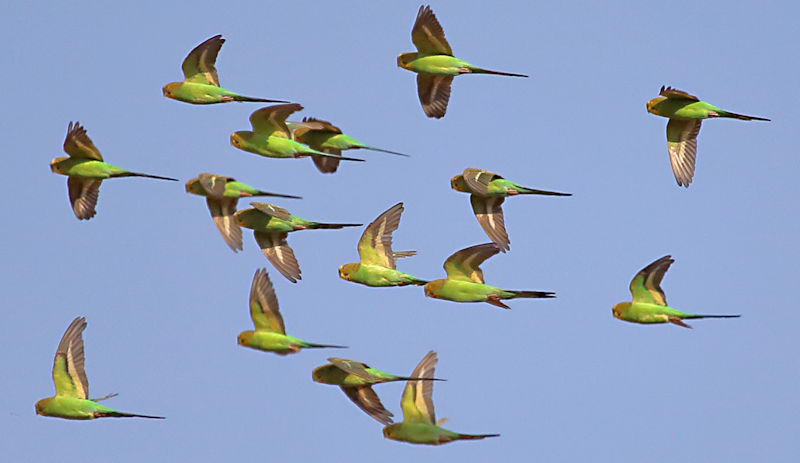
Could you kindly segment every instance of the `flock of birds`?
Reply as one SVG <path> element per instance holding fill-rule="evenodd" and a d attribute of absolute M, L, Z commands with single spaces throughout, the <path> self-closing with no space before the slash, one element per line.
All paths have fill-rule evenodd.
<path fill-rule="evenodd" d="M 340 278 L 372 287 L 424 285 L 425 296 L 459 302 L 484 302 L 508 310 L 503 300 L 518 298 L 553 298 L 554 292 L 509 290 L 486 284 L 480 266 L 489 257 L 511 249 L 501 206 L 506 197 L 531 194 L 567 197 L 571 194 L 528 188 L 486 170 L 469 168 L 451 178 L 452 189 L 469 194 L 474 216 L 492 242 L 461 249 L 445 260 L 446 278 L 428 281 L 397 270 L 396 259 L 415 255 L 416 251 L 392 251 L 392 234 L 399 226 L 404 203 L 393 205 L 366 227 L 358 243 L 359 262 L 339 266 Z M 307 118 L 295 123 L 286 118 L 303 108 L 300 104 L 241 95 L 220 87 L 215 62 L 224 40 L 218 34 L 192 49 L 181 66 L 186 79 L 163 86 L 163 96 L 192 104 L 214 104 L 234 101 L 281 103 L 256 110 L 250 117 L 252 131 L 236 131 L 230 136 L 233 147 L 266 157 L 285 158 L 310 157 L 322 173 L 334 173 L 341 161 L 364 161 L 342 155 L 343 150 L 362 149 L 405 155 L 367 145 L 347 135 L 328 121 Z M 436 420 L 432 398 L 436 353 L 430 350 L 408 377 L 394 375 L 352 360 L 333 358 L 312 372 L 313 381 L 339 386 L 358 407 L 384 425 L 384 437 L 407 442 L 436 445 L 462 439 L 483 439 L 497 434 L 470 435 L 448 431 Z M 253 201 L 250 208 L 237 211 L 238 198 L 264 196 L 300 199 L 296 196 L 263 191 L 222 175 L 204 173 L 186 183 L 186 192 L 205 197 L 212 219 L 227 245 L 235 252 L 243 249 L 241 227 L 252 229 L 257 243 L 271 264 L 293 284 L 302 278 L 300 268 L 287 238 L 289 232 L 310 229 L 338 229 L 361 224 L 315 222 L 296 217 L 280 206 Z M 411 36 L 418 51 L 398 55 L 397 66 L 417 73 L 417 89 L 422 108 L 428 117 L 441 118 L 446 114 L 453 77 L 470 72 L 520 77 L 528 76 L 483 69 L 454 57 L 442 28 L 429 6 L 420 6 Z M 90 400 L 84 364 L 83 332 L 87 321 L 79 316 L 68 327 L 57 348 L 53 369 L 56 396 L 37 401 L 36 414 L 71 419 L 90 419 L 102 417 L 163 417 L 119 412 L 98 403 L 116 394 Z M 724 111 L 680 90 L 662 86 L 660 96 L 647 102 L 647 111 L 669 119 L 667 130 L 668 152 L 677 183 L 687 188 L 693 179 L 698 135 L 702 119 L 718 117 L 769 121 L 762 118 Z M 132 172 L 107 163 L 80 124 L 70 122 L 63 148 L 69 156 L 55 158 L 50 164 L 52 172 L 68 176 L 69 199 L 75 216 L 83 221 L 95 217 L 100 185 L 104 179 L 135 176 L 177 181 L 168 177 Z M 243 332 L 237 337 L 240 346 L 286 355 L 306 348 L 332 348 L 344 346 L 311 343 L 287 334 L 273 287 L 265 268 L 255 271 L 249 299 L 250 313 L 255 329 Z M 727 318 L 740 315 L 706 315 L 686 313 L 668 306 L 660 282 L 674 260 L 667 255 L 642 268 L 629 283 L 633 301 L 614 304 L 612 315 L 621 320 L 642 324 L 671 323 L 691 329 L 684 319 Z M 401 398 L 403 421 L 395 424 L 371 386 L 388 381 L 408 381 Z"/>

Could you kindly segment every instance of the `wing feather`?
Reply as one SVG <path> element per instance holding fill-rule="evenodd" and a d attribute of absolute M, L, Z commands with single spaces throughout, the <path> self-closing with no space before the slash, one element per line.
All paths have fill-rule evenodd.
<path fill-rule="evenodd" d="M 417 84 L 418 94 L 422 108 L 428 117 L 437 118 L 443 118 L 446 112 L 451 92 L 451 84 L 453 80 L 453 76 L 417 73 Z"/>
<path fill-rule="evenodd" d="M 371 265 L 376 265 L 392 269 L 396 268 L 395 258 L 392 248 L 392 234 L 398 227 L 404 207 L 402 201 L 386 210 L 367 226 L 360 239 L 358 245 L 358 250 L 360 258 L 362 264 Z"/>
<path fill-rule="evenodd" d="M 668 306 L 664 292 L 660 285 L 663 278 L 666 272 L 674 261 L 669 254 L 653 262 L 638 272 L 630 283 L 630 288 L 633 298 L 633 302 L 637 302 L 650 303 L 664 306 Z"/>
<path fill-rule="evenodd" d="M 301 277 L 301 272 L 297 261 L 292 249 L 288 244 L 286 240 L 288 233 L 275 233 L 255 231 L 254 236 L 263 253 L 276 269 L 291 282 L 296 283 Z"/>
<path fill-rule="evenodd" d="M 490 239 L 504 251 L 510 249 L 510 241 L 504 223 L 504 215 L 501 207 L 504 201 L 504 197 L 483 197 L 473 194 L 470 197 L 470 199 L 473 211 L 477 220 Z"/>
<path fill-rule="evenodd" d="M 68 126 L 68 131 L 64 143 L 63 148 L 66 153 L 75 158 L 88 159 L 103 161 L 103 157 L 92 141 L 88 136 L 85 128 L 78 122 L 70 122 Z"/>
<path fill-rule="evenodd" d="M 291 139 L 292 135 L 286 123 L 286 119 L 293 113 L 303 109 L 302 105 L 295 103 L 288 103 L 269 106 L 259 109 L 253 112 L 249 119 L 254 132 L 263 135 L 277 136 Z"/>
<path fill-rule="evenodd" d="M 278 301 L 271 281 L 266 270 L 262 268 L 256 271 L 253 278 L 249 300 L 251 318 L 257 330 L 285 334 L 285 329 L 284 322 L 280 313 Z"/>
<path fill-rule="evenodd" d="M 453 52 L 445 37 L 443 29 L 430 7 L 431 6 L 420 6 L 416 20 L 412 30 L 412 40 L 417 49 L 420 54 L 440 54 L 452 56 Z"/>
<path fill-rule="evenodd" d="M 494 243 L 486 243 L 466 248 L 458 251 L 449 257 L 444 264 L 448 279 L 463 281 L 470 281 L 483 284 L 484 280 L 482 271 L 479 267 L 480 264 L 490 257 L 500 252 L 501 248 Z"/>
<path fill-rule="evenodd" d="M 89 393 L 88 381 L 84 367 L 85 360 L 82 334 L 87 324 L 84 317 L 77 317 L 71 323 L 65 332 L 58 346 L 54 361 L 53 376 L 57 396 L 75 397 L 84 399 L 88 399 Z"/>
<path fill-rule="evenodd" d="M 686 120 L 670 119 L 667 125 L 667 131 L 668 151 L 673 172 L 678 185 L 688 187 L 692 181 L 695 169 L 697 145 L 697 139 L 701 126 L 701 120 Z"/>
<path fill-rule="evenodd" d="M 404 417 L 404 422 L 419 422 L 432 424 L 436 423 L 434 406 L 432 398 L 433 388 L 434 381 L 428 381 L 408 380 L 401 399 L 401 406 Z M 429 351 L 418 364 L 410 376 L 413 378 L 434 378 L 435 367 L 438 361 L 438 359 L 435 351 Z"/>
<path fill-rule="evenodd" d="M 220 34 L 208 39 L 194 48 L 187 56 L 182 64 L 182 70 L 184 74 L 186 82 L 200 83 L 217 86 L 220 86 L 217 72 L 215 65 L 218 53 L 225 41 Z"/>

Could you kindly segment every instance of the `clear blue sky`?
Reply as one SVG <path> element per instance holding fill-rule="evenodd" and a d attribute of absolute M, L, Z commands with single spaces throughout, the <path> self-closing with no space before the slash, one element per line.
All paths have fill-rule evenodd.
<path fill-rule="evenodd" d="M 1 148 L 5 160 L 6 210 L 3 222 L 1 354 L 4 370 L 0 400 L 0 451 L 6 461 L 212 461 L 250 459 L 277 461 L 491 461 L 794 461 L 798 454 L 798 329 L 800 314 L 792 292 L 797 283 L 799 154 L 797 5 L 791 2 L 522 2 L 518 4 L 442 1 L 432 5 L 457 56 L 492 69 L 531 74 L 531 79 L 463 75 L 455 80 L 447 117 L 438 121 L 425 118 L 417 100 L 414 74 L 395 67 L 396 54 L 414 49 L 409 36 L 419 2 L 251 2 L 227 9 L 219 2 L 70 2 L 14 2 L 0 16 L 0 38 L 6 43 Z M 394 239 L 396 250 L 417 249 L 418 256 L 400 261 L 400 268 L 423 278 L 440 278 L 444 259 L 459 248 L 488 241 L 470 211 L 468 196 L 449 189 L 449 178 L 467 167 L 487 168 L 531 187 L 572 192 L 571 198 L 520 197 L 506 201 L 505 214 L 513 249 L 484 263 L 487 282 L 510 288 L 557 291 L 557 300 L 511 300 L 511 312 L 483 304 L 459 304 L 425 298 L 421 288 L 368 288 L 337 279 L 336 266 L 355 260 L 360 229 L 297 232 L 289 237 L 303 271 L 303 281 L 291 285 L 267 263 L 247 230 L 244 253 L 232 254 L 214 228 L 202 198 L 184 193 L 182 182 L 202 172 L 222 173 L 267 190 L 305 196 L 301 201 L 275 201 L 299 216 L 315 220 L 366 223 L 400 200 L 407 208 Z M 190 105 L 163 98 L 161 85 L 181 78 L 180 63 L 193 46 L 218 33 L 227 39 L 217 63 L 222 85 L 240 93 L 300 102 L 306 115 L 328 119 L 364 142 L 412 154 L 411 159 L 359 151 L 368 162 L 343 165 L 336 175 L 320 175 L 309 160 L 270 160 L 233 149 L 228 134 L 246 128 L 256 104 Z M 429 448 L 385 440 L 380 425 L 352 405 L 338 389 L 311 382 L 310 371 L 333 354 L 406 375 L 430 348 L 440 353 L 433 401 L 450 429 L 471 433 L 501 433 L 501 438 Z M 33 403 L 52 394 L 51 365 L 56 346 L 70 320 L 86 315 L 86 365 L 92 397 L 119 392 L 108 404 L 123 411 L 165 415 L 166 421 L 127 420 L 68 421 L 35 416 Z M 706 121 L 700 134 L 695 181 L 687 191 L 674 183 L 665 142 L 665 120 L 646 113 L 645 104 L 666 83 L 731 111 L 771 118 L 772 122 Z M 133 170 L 178 177 L 181 184 L 134 178 L 104 181 L 95 219 L 79 223 L 69 208 L 65 178 L 49 172 L 71 120 L 80 120 L 108 162 Z M 626 324 L 611 317 L 611 305 L 629 299 L 628 282 L 640 267 L 669 252 L 676 260 L 663 283 L 670 305 L 694 313 L 742 313 L 740 320 L 697 320 L 693 329 Z M 238 347 L 235 335 L 250 328 L 247 299 L 252 273 L 263 266 L 271 273 L 289 333 L 315 342 L 350 345 L 348 350 L 310 351 L 284 358 Z M 402 383 L 375 388 L 399 420 Z"/>

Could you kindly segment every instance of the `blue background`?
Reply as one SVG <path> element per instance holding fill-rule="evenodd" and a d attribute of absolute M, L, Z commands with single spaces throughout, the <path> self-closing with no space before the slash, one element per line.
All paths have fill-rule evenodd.
<path fill-rule="evenodd" d="M 251 2 L 228 6 L 218 2 L 70 2 L 46 5 L 18 1 L 0 16 L 0 38 L 6 43 L 2 127 L 6 211 L 2 223 L 2 283 L 0 447 L 6 461 L 210 461 L 252 459 L 267 461 L 491 461 L 795 461 L 798 453 L 798 309 L 791 293 L 798 280 L 798 78 L 797 5 L 791 2 L 540 2 L 500 3 L 441 1 L 432 5 L 457 56 L 489 69 L 531 74 L 530 80 L 481 75 L 457 77 L 445 119 L 427 119 L 418 104 L 414 75 L 395 66 L 396 54 L 413 50 L 410 35 L 417 2 Z M 303 271 L 303 281 L 291 285 L 268 264 L 246 229 L 244 253 L 233 254 L 218 235 L 202 198 L 184 193 L 182 184 L 135 178 L 104 181 L 95 219 L 80 223 L 69 208 L 64 177 L 51 174 L 47 164 L 60 150 L 70 120 L 80 120 L 108 162 L 136 171 L 189 179 L 201 172 L 221 173 L 266 190 L 302 195 L 305 199 L 274 201 L 301 217 L 320 221 L 365 223 L 401 200 L 407 209 L 394 239 L 396 250 L 417 249 L 417 257 L 401 260 L 398 268 L 423 278 L 441 278 L 443 260 L 457 249 L 488 241 L 470 211 L 468 196 L 449 189 L 448 179 L 468 166 L 491 170 L 530 187 L 572 192 L 571 198 L 518 197 L 504 203 L 512 250 L 483 264 L 486 280 L 501 287 L 557 291 L 557 300 L 511 300 L 511 312 L 483 304 L 459 304 L 425 298 L 421 288 L 369 288 L 337 279 L 336 267 L 355 260 L 360 229 L 297 232 L 289 237 Z M 411 159 L 370 152 L 348 152 L 368 162 L 343 164 L 335 175 L 320 175 L 309 160 L 269 160 L 230 147 L 229 133 L 249 128 L 248 116 L 259 104 L 190 105 L 163 98 L 160 86 L 182 78 L 180 63 L 194 46 L 220 32 L 227 40 L 216 62 L 222 86 L 245 94 L 301 102 L 304 115 L 328 119 L 365 143 L 412 154 Z M 337 388 L 311 382 L 310 371 L 331 355 L 357 359 L 394 373 L 407 375 L 429 348 L 440 354 L 434 398 L 438 417 L 450 417 L 447 428 L 466 433 L 501 433 L 501 438 L 429 448 L 385 440 L 380 425 L 356 408 Z M 56 345 L 71 319 L 86 315 L 86 365 L 92 397 L 119 392 L 107 405 L 126 411 L 167 416 L 164 422 L 134 419 L 75 422 L 35 416 L 33 404 L 53 393 L 51 367 Z M 665 143 L 665 120 L 646 113 L 645 104 L 666 83 L 726 109 L 773 119 L 771 123 L 707 120 L 699 136 L 696 179 L 688 191 L 675 185 Z M 696 320 L 694 329 L 626 324 L 611 317 L 611 305 L 629 299 L 628 282 L 640 268 L 668 252 L 677 259 L 663 283 L 670 305 L 694 313 L 742 313 L 740 320 Z M 251 327 L 246 303 L 252 273 L 265 265 L 273 279 L 289 333 L 314 342 L 349 345 L 347 350 L 306 351 L 285 358 L 237 347 L 236 334 Z M 375 387 L 398 420 L 403 382 Z"/>

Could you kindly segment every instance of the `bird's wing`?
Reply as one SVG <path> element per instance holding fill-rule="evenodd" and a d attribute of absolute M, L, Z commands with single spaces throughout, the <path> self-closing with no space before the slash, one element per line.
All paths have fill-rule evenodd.
<path fill-rule="evenodd" d="M 687 93 L 687 92 L 675 89 L 671 87 L 662 86 L 660 91 L 660 95 L 672 99 L 690 100 L 695 101 L 700 101 L 697 97 Z"/>
<path fill-rule="evenodd" d="M 500 252 L 500 247 L 494 243 L 486 243 L 466 248 L 456 252 L 447 259 L 444 264 L 444 268 L 447 273 L 447 278 L 452 280 L 469 281 L 484 284 L 484 279 L 483 274 L 479 266 L 483 262 L 490 257 Z"/>
<path fill-rule="evenodd" d="M 370 386 L 353 387 L 344 386 L 340 387 L 350 400 L 354 403 L 362 410 L 376 420 L 385 425 L 389 425 L 393 423 L 392 417 L 392 413 L 385 408 L 377 395 Z"/>
<path fill-rule="evenodd" d="M 340 163 L 340 160 L 333 156 L 311 156 L 313 162 L 320 172 L 325 173 L 332 173 L 336 172 Z M 329 154 L 341 156 L 341 149 L 325 148 L 311 146 L 312 148 Z"/>
<path fill-rule="evenodd" d="M 339 358 L 328 358 L 328 361 L 336 367 L 348 373 L 368 381 L 374 381 L 375 379 L 368 371 L 369 366 L 363 363 L 351 360 Z"/>
<path fill-rule="evenodd" d="M 695 168 L 697 145 L 697 139 L 701 126 L 701 120 L 684 120 L 670 119 L 667 125 L 667 132 L 668 150 L 671 164 L 674 175 L 678 184 L 682 186 L 688 187 L 692 180 L 694 174 Z"/>
<path fill-rule="evenodd" d="M 82 333 L 87 324 L 84 317 L 76 317 L 65 332 L 58 346 L 54 361 L 53 376 L 57 396 L 75 397 L 84 399 L 88 399 L 89 390 L 87 377 L 84 368 L 84 345 L 82 337 Z"/>
<path fill-rule="evenodd" d="M 291 215 L 288 210 L 278 206 L 271 204 L 260 202 L 252 202 L 251 205 L 254 208 L 263 213 L 284 221 L 291 221 Z"/>
<path fill-rule="evenodd" d="M 279 304 L 274 289 L 267 273 L 266 269 L 258 269 L 255 273 L 253 278 L 249 300 L 251 318 L 257 330 L 285 334 L 285 328 L 283 320 L 279 310 Z"/>
<path fill-rule="evenodd" d="M 429 6 L 420 6 L 416 20 L 412 30 L 412 40 L 417 49 L 420 54 L 440 54 L 453 56 L 452 50 L 445 37 L 444 31 L 433 12 Z"/>
<path fill-rule="evenodd" d="M 182 68 L 186 82 L 199 83 L 220 86 L 215 63 L 219 50 L 225 41 L 220 34 L 205 41 L 193 49 L 187 56 L 182 64 Z"/>
<path fill-rule="evenodd" d="M 95 216 L 96 212 L 96 205 L 99 195 L 99 189 L 103 180 L 75 177 L 68 177 L 68 189 L 69 197 L 75 216 L 81 220 L 88 220 Z"/>
<path fill-rule="evenodd" d="M 301 278 L 299 265 L 293 252 L 286 240 L 288 233 L 275 233 L 255 231 L 254 236 L 263 253 L 278 271 L 289 280 L 294 283 Z"/>
<path fill-rule="evenodd" d="M 398 228 L 401 216 L 404 209 L 402 201 L 387 210 L 380 215 L 371 223 L 367 226 L 360 239 L 358 244 L 358 248 L 361 264 L 372 265 L 376 265 L 392 269 L 396 269 L 395 258 L 392 249 L 392 233 Z"/>
<path fill-rule="evenodd" d="M 206 192 L 207 196 L 218 199 L 223 197 L 226 184 L 230 181 L 235 181 L 235 179 L 231 177 L 227 177 L 208 173 L 201 173 L 198 177 L 199 182 L 204 191 Z"/>
<path fill-rule="evenodd" d="M 451 89 L 451 84 L 453 80 L 453 76 L 441 75 L 436 75 L 424 73 L 417 73 L 417 81 L 418 95 L 423 109 L 426 115 L 433 118 L 440 118 L 444 116 L 446 112 L 449 100 Z"/>
<path fill-rule="evenodd" d="M 471 168 L 466 168 L 462 175 L 469 188 L 475 193 L 479 195 L 487 195 L 489 183 L 493 180 L 498 179 L 502 179 L 503 177 L 495 173 L 481 169 Z"/>
<path fill-rule="evenodd" d="M 401 399 L 401 406 L 404 417 L 404 422 L 419 422 L 432 424 L 436 423 L 434 405 L 432 399 L 433 385 L 434 381 L 430 381 L 408 380 Z M 434 371 L 438 359 L 435 351 L 429 351 L 418 364 L 410 376 L 413 378 L 434 378 Z"/>
<path fill-rule="evenodd" d="M 504 217 L 502 207 L 504 201 L 504 197 L 482 197 L 472 194 L 470 197 L 472 208 L 476 218 L 483 229 L 490 239 L 504 250 L 508 250 L 510 242 L 507 232 L 504 225 Z"/>
<path fill-rule="evenodd" d="M 650 303 L 665 306 L 667 305 L 666 297 L 660 285 L 664 275 L 670 266 L 674 261 L 669 254 L 650 264 L 638 272 L 630 283 L 630 288 L 633 298 L 633 302 L 637 302 Z"/>
<path fill-rule="evenodd" d="M 206 202 L 216 227 L 226 243 L 234 252 L 243 249 L 242 236 L 242 232 L 240 226 L 235 222 L 234 213 L 236 212 L 237 198 L 227 198 L 215 199 L 211 197 L 207 197 Z"/>
<path fill-rule="evenodd" d="M 260 109 L 253 112 L 249 119 L 254 132 L 264 135 L 278 136 L 291 139 L 292 135 L 286 123 L 287 117 L 293 113 L 303 109 L 302 105 L 295 103 L 288 103 L 269 106 Z"/>
<path fill-rule="evenodd" d="M 103 157 L 92 141 L 88 136 L 84 127 L 78 122 L 73 123 L 71 121 L 68 126 L 68 130 L 63 147 L 64 151 L 72 157 L 85 159 L 89 159 L 103 161 Z"/>

